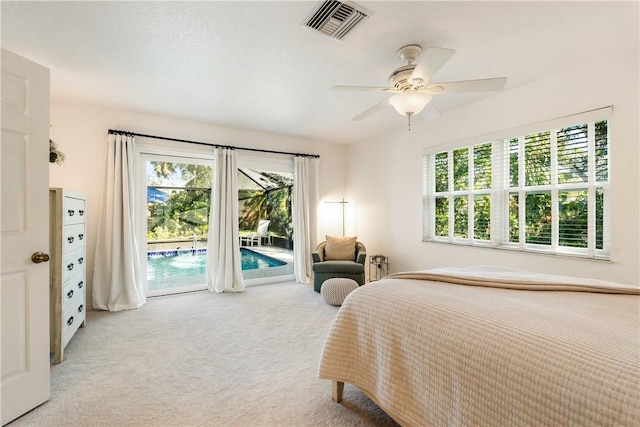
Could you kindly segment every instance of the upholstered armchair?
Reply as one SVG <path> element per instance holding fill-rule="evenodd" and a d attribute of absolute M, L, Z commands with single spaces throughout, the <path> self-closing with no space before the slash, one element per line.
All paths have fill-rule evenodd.
<path fill-rule="evenodd" d="M 356 237 L 346 238 L 327 236 L 327 241 L 320 243 L 312 254 L 313 263 L 312 268 L 314 275 L 314 291 L 320 292 L 322 283 L 328 279 L 333 278 L 349 278 L 354 280 L 360 285 L 365 284 L 365 275 L 366 247 L 360 242 L 356 241 Z"/>

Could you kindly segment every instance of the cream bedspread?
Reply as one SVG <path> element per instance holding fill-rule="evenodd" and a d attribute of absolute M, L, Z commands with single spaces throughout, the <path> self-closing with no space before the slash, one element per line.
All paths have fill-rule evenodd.
<path fill-rule="evenodd" d="M 338 313 L 327 338 L 319 369 L 319 377 L 356 385 L 372 398 L 400 424 L 410 426 L 470 425 L 489 426 L 593 425 L 602 426 L 640 426 L 640 300 L 638 288 L 600 281 L 585 281 L 559 276 L 542 276 L 524 272 L 487 268 L 469 269 L 439 269 L 421 272 L 403 273 L 363 286 L 349 295 Z"/>

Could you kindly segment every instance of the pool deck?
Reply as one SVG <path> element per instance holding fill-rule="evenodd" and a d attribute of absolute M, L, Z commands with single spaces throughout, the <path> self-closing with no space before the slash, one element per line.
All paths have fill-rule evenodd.
<path fill-rule="evenodd" d="M 293 262 L 293 251 L 288 249 L 281 248 L 272 246 L 243 246 L 244 248 L 253 250 L 260 253 L 280 260 L 284 262 L 291 263 Z"/>

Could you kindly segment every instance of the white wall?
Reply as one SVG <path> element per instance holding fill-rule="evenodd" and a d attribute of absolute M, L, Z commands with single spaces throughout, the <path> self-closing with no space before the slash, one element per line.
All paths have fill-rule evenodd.
<path fill-rule="evenodd" d="M 107 129 L 126 130 L 144 134 L 155 135 L 220 144 L 272 150 L 316 154 L 321 155 L 319 168 L 320 182 L 319 195 L 322 200 L 344 197 L 346 150 L 345 146 L 319 141 L 233 129 L 169 118 L 114 110 L 91 105 L 70 103 L 52 100 L 50 136 L 57 144 L 66 157 L 62 165 L 50 164 L 50 187 L 64 187 L 84 194 L 87 198 L 87 281 L 88 301 L 91 301 L 93 267 L 99 212 L 102 203 L 106 165 L 107 139 Z M 323 239 L 325 233 L 335 233 L 335 221 L 326 218 L 319 218 L 318 239 Z M 147 138 L 138 138 L 140 142 L 158 141 Z M 321 202 L 320 211 L 324 208 Z"/>
<path fill-rule="evenodd" d="M 400 271 L 440 267 L 491 264 L 558 274 L 586 276 L 640 285 L 640 237 L 639 56 L 637 49 L 624 55 L 603 59 L 594 64 L 581 64 L 576 68 L 518 88 L 507 90 L 470 105 L 446 113 L 434 120 L 414 123 L 411 132 L 407 131 L 406 118 L 398 115 L 398 129 L 379 138 L 350 147 L 347 177 L 348 196 L 357 206 L 357 228 L 354 232 L 366 243 L 369 254 L 380 253 L 390 256 L 390 271 Z M 602 107 L 613 105 L 610 127 L 611 145 L 611 205 L 612 247 L 611 262 L 574 259 L 559 256 L 526 254 L 502 250 L 422 242 L 422 153 L 425 148 L 450 143 Z"/>
<path fill-rule="evenodd" d="M 51 101 L 51 136 L 67 156 L 63 165 L 50 165 L 50 186 L 67 188 L 86 194 L 88 207 L 88 291 L 91 292 L 97 223 L 103 192 L 108 129 L 119 129 L 178 138 L 239 146 L 320 154 L 320 194 L 318 239 L 322 240 L 325 234 L 341 234 L 341 212 L 338 205 L 323 203 L 346 198 L 346 235 L 355 235 L 366 244 L 369 254 L 380 253 L 390 256 L 390 270 L 395 271 L 430 268 L 449 265 L 497 264 L 553 273 L 582 275 L 640 285 L 640 214 L 639 83 L 638 51 L 614 58 L 607 58 L 586 68 L 570 70 L 529 85 L 500 93 L 468 106 L 451 111 L 432 121 L 414 122 L 411 132 L 407 131 L 405 118 L 398 116 L 398 129 L 386 135 L 348 147 L 329 143 L 220 127 L 175 119 L 113 110 L 90 105 Z M 524 254 L 498 250 L 422 242 L 422 155 L 424 148 L 444 144 L 601 107 L 612 104 L 611 134 L 612 262 L 569 259 L 556 256 Z"/>

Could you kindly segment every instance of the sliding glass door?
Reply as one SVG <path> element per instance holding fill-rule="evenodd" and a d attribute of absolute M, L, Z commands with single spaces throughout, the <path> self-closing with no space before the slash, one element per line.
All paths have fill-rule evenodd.
<path fill-rule="evenodd" d="M 139 239 L 141 251 L 141 265 L 146 281 L 147 296 L 155 296 L 206 289 L 206 259 L 212 179 L 215 166 L 211 152 L 185 152 L 173 147 L 160 147 L 142 144 L 139 148 L 139 167 L 138 186 L 140 190 L 138 219 Z M 293 179 L 293 159 L 239 156 L 237 178 L 239 209 L 239 242 L 243 277 L 248 285 L 259 284 L 293 279 L 292 207 Z"/>
<path fill-rule="evenodd" d="M 200 159 L 148 154 L 142 156 L 146 178 L 146 261 L 147 295 L 150 296 L 206 289 L 205 266 L 210 204 L 210 192 L 213 169 L 210 162 Z"/>
<path fill-rule="evenodd" d="M 293 275 L 293 240 L 292 205 L 293 173 L 286 170 L 267 170 L 263 164 L 260 168 L 254 167 L 239 167 L 237 177 L 239 205 L 239 230 L 242 256 L 243 260 L 243 275 L 245 280 L 252 279 L 269 282 L 271 278 Z"/>

